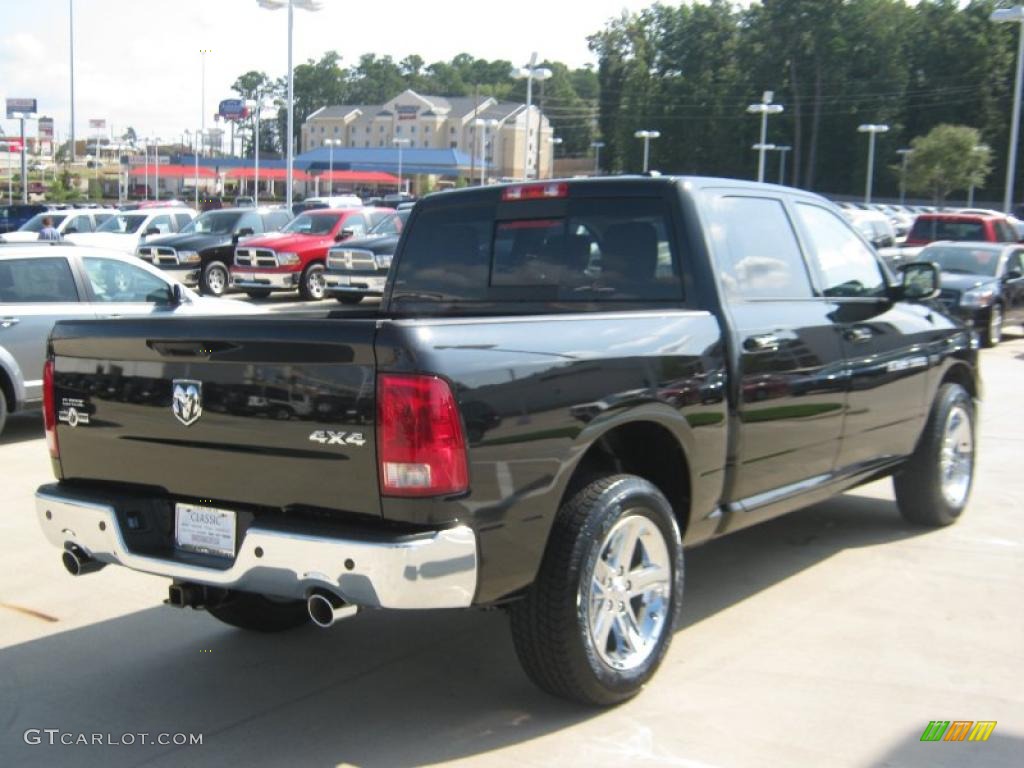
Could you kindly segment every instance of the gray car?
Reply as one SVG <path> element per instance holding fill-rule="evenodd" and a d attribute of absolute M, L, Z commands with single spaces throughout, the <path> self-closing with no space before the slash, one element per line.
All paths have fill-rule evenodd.
<path fill-rule="evenodd" d="M 126 316 L 193 314 L 202 315 L 259 313 L 260 309 L 241 302 L 200 297 L 157 269 L 132 257 L 92 248 L 41 244 L 4 245 L 0 254 L 0 433 L 8 413 L 40 406 L 42 398 L 42 373 L 48 336 L 55 322 L 62 319 L 107 318 Z"/>

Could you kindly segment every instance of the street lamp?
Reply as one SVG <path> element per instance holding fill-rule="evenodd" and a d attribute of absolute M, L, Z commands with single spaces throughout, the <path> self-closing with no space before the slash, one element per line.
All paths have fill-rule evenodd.
<path fill-rule="evenodd" d="M 159 176 L 159 146 L 160 138 L 153 138 L 154 146 L 154 152 L 155 168 L 154 172 L 155 176 L 155 200 L 159 201 L 160 197 Z M 147 163 L 148 161 L 148 155 L 147 157 Z"/>
<path fill-rule="evenodd" d="M 200 128 L 201 132 L 205 133 L 205 116 L 206 112 L 205 99 L 205 65 L 206 55 L 213 51 L 210 49 L 200 49 L 199 53 L 201 54 L 201 123 Z"/>
<path fill-rule="evenodd" d="M 785 180 L 785 163 L 786 155 L 793 147 L 786 145 L 776 145 L 774 150 L 780 153 L 779 176 L 779 184 L 784 186 Z"/>
<path fill-rule="evenodd" d="M 324 139 L 323 144 L 328 146 L 329 150 L 329 189 L 328 196 L 333 195 L 333 163 L 334 147 L 343 145 L 343 141 L 339 139 Z"/>
<path fill-rule="evenodd" d="M 858 132 L 869 134 L 869 146 L 868 165 L 865 189 L 865 203 L 870 203 L 872 193 L 876 135 L 880 133 L 884 133 L 889 131 L 889 126 L 885 124 L 863 124 L 858 126 Z"/>
<path fill-rule="evenodd" d="M 411 143 L 410 139 L 406 138 L 393 138 L 392 141 L 394 145 L 398 147 L 398 191 L 400 196 L 403 191 L 402 166 L 402 151 L 404 146 L 409 146 Z"/>
<path fill-rule="evenodd" d="M 759 143 L 762 147 L 759 151 L 758 173 L 757 182 L 763 182 L 765 169 L 765 147 L 767 147 L 767 119 L 769 115 L 783 113 L 784 106 L 772 103 L 774 95 L 774 91 L 764 91 L 760 103 L 749 105 L 746 111 L 751 114 L 760 114 L 761 120 L 760 139 Z"/>
<path fill-rule="evenodd" d="M 901 206 L 905 203 L 906 189 L 906 178 L 908 159 L 913 150 L 909 148 L 901 148 L 896 150 L 896 153 L 901 156 L 900 183 L 900 195 L 899 200 Z"/>
<path fill-rule="evenodd" d="M 70 161 L 73 165 L 75 161 L 75 108 L 74 85 L 74 15 L 73 0 L 69 0 L 69 31 L 70 53 Z"/>
<path fill-rule="evenodd" d="M 590 145 L 595 151 L 595 158 L 594 175 L 600 175 L 600 154 L 601 150 L 606 144 L 602 141 L 593 141 Z"/>
<path fill-rule="evenodd" d="M 764 153 L 776 150 L 776 145 L 770 143 L 764 144 L 760 143 L 756 143 L 752 145 L 752 149 L 759 152 L 761 156 L 764 156 Z"/>
<path fill-rule="evenodd" d="M 254 206 L 258 208 L 259 180 L 260 127 L 264 105 L 262 98 L 262 94 L 257 90 L 255 93 L 256 99 L 246 101 L 246 106 L 253 111 L 255 119 L 254 156 Z"/>
<path fill-rule="evenodd" d="M 974 195 L 976 182 L 975 180 L 975 176 L 972 172 L 969 189 L 967 207 L 970 208 L 974 206 Z M 990 147 L 985 144 L 980 144 L 972 148 L 972 153 L 987 153 L 990 151 Z"/>
<path fill-rule="evenodd" d="M 1020 25 L 1016 71 L 1014 98 L 1008 154 L 1006 185 L 1004 201 L 1004 213 L 1011 213 L 1015 180 L 1015 169 L 1020 121 L 1022 78 L 1024 71 L 1024 6 L 1018 5 L 1011 8 L 996 9 L 990 16 L 990 21 L 998 23 L 1016 23 Z"/>
<path fill-rule="evenodd" d="M 198 151 L 194 153 L 194 183 L 195 205 L 195 209 L 199 211 L 199 157 Z M 202 139 L 203 135 L 203 129 L 199 128 L 196 132 L 196 141 L 198 146 Z"/>
<path fill-rule="evenodd" d="M 474 125 L 478 130 L 480 137 L 480 186 L 484 186 L 485 182 L 486 164 L 486 160 L 487 130 L 498 125 L 498 120 L 492 119 L 477 118 L 474 122 Z"/>
<path fill-rule="evenodd" d="M 656 130 L 639 130 L 634 133 L 635 138 L 643 139 L 644 143 L 643 162 L 643 172 L 647 174 L 649 167 L 649 152 L 650 140 L 660 138 L 660 132 Z"/>
<path fill-rule="evenodd" d="M 529 161 L 532 154 L 529 147 L 529 140 L 531 127 L 532 109 L 532 85 L 534 80 L 542 81 L 550 78 L 553 74 L 550 69 L 536 66 L 538 53 L 533 52 L 527 67 L 513 68 L 510 74 L 514 79 L 527 79 L 526 128 L 526 138 L 524 144 L 524 178 L 528 180 L 530 176 Z M 539 124 L 537 139 L 539 146 L 540 136 L 540 126 Z"/>
<path fill-rule="evenodd" d="M 287 177 L 286 184 L 286 207 L 289 212 L 292 208 L 293 192 L 293 169 L 294 73 L 292 64 L 293 34 L 293 16 L 294 8 L 310 11 L 318 11 L 321 7 L 321 0 L 256 0 L 263 9 L 276 10 L 288 7 L 288 45 L 287 64 L 288 68 L 287 83 L 287 135 L 285 140 Z"/>

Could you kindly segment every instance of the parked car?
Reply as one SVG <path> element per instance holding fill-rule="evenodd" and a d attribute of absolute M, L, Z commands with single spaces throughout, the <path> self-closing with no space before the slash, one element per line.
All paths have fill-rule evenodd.
<path fill-rule="evenodd" d="M 228 289 L 230 282 L 230 267 L 233 262 L 235 246 L 254 236 L 260 236 L 281 230 L 292 218 L 284 208 L 262 208 L 258 210 L 252 207 L 207 211 L 191 221 L 176 234 L 150 238 L 136 249 L 136 254 L 175 277 L 186 286 L 198 287 L 203 295 L 222 296 Z"/>
<path fill-rule="evenodd" d="M 919 260 L 936 263 L 942 273 L 942 288 L 939 300 L 953 314 L 979 329 L 983 345 L 987 347 L 995 346 L 1001 340 L 1004 324 L 1024 324 L 1024 248 L 1017 245 L 962 242 L 940 242 L 926 246 L 919 255 Z"/>
<path fill-rule="evenodd" d="M 156 269 L 134 258 L 86 247 L 50 247 L 49 242 L 6 246 L 0 253 L 0 420 L 0 433 L 8 413 L 39 407 L 43 396 L 43 366 L 48 336 L 56 321 L 64 319 L 92 319 L 104 317 L 253 314 L 260 312 L 259 308 L 240 302 L 201 298 Z"/>
<path fill-rule="evenodd" d="M 310 204 L 322 205 L 324 207 L 338 209 L 363 207 L 363 202 L 361 198 L 356 195 L 347 194 L 343 195 L 308 197 L 302 202 Z"/>
<path fill-rule="evenodd" d="M 0 207 L 0 234 L 15 231 L 37 214 L 55 209 L 51 204 L 13 204 Z"/>
<path fill-rule="evenodd" d="M 14 232 L 10 232 L 0 236 L 0 242 L 15 243 L 33 242 L 39 239 L 38 235 L 43 227 L 44 218 L 50 218 L 53 226 L 63 236 L 78 233 L 85 233 L 94 231 L 118 211 L 112 209 L 102 209 L 76 210 L 72 209 L 67 211 L 60 210 L 38 213 Z"/>
<path fill-rule="evenodd" d="M 928 306 L 938 292 L 938 270 L 930 263 L 908 265 L 899 285 L 828 200 L 801 190 L 727 179 L 609 177 L 474 188 L 432 195 L 418 203 L 398 247 L 380 311 L 299 320 L 276 318 L 58 323 L 51 338 L 44 418 L 56 481 L 37 490 L 37 520 L 72 574 L 86 574 L 113 563 L 170 578 L 169 604 L 203 609 L 227 624 L 251 630 L 284 630 L 312 621 L 326 627 L 364 607 L 402 609 L 501 607 L 509 612 L 516 652 L 531 679 L 553 694 L 593 705 L 613 705 L 634 696 L 656 672 L 680 623 L 685 548 L 814 503 L 861 484 L 892 475 L 899 512 L 915 525 L 949 526 L 964 514 L 974 475 L 977 356 L 969 328 Z M 204 416 L 205 403 L 246 403 L 258 379 L 313 408 L 280 421 L 229 410 Z M 116 402 L 89 394 L 113 372 L 152 391 L 152 403 Z M 69 402 L 82 403 L 96 422 L 77 430 L 59 417 Z"/>
<path fill-rule="evenodd" d="M 345 241 L 344 245 L 328 249 L 324 281 L 325 294 L 344 304 L 358 304 L 365 297 L 382 296 L 394 253 L 403 227 L 411 212 L 407 209 L 384 217 L 362 238 L 353 238 Z"/>
<path fill-rule="evenodd" d="M 234 201 L 234 205 L 236 208 L 247 207 L 255 207 L 255 199 L 251 196 L 236 196 Z"/>
<path fill-rule="evenodd" d="M 1020 241 L 1016 230 L 1003 215 L 992 213 L 926 213 L 918 216 L 907 236 L 903 247 L 920 247 L 936 241 L 963 241 L 999 243 L 1014 243 Z"/>
<path fill-rule="evenodd" d="M 896 247 L 896 235 L 890 217 L 879 211 L 868 211 L 857 209 L 847 209 L 842 212 L 852 224 L 876 250 L 889 267 L 893 269 L 897 268 L 902 258 L 902 250 Z"/>
<path fill-rule="evenodd" d="M 88 245 L 134 255 L 138 246 L 152 236 L 175 233 L 190 222 L 196 215 L 192 209 L 180 207 L 161 207 L 130 212 L 119 212 L 109 218 L 92 233 L 76 233 L 67 235 L 66 239 L 78 245 Z"/>
<path fill-rule="evenodd" d="M 307 211 L 292 220 L 281 232 L 249 240 L 235 249 L 235 263 L 231 270 L 232 286 L 255 298 L 266 297 L 272 292 L 297 291 L 304 300 L 318 300 L 324 297 L 323 275 L 327 249 L 336 243 L 364 236 L 370 227 L 392 212 L 385 209 L 353 208 L 349 209 L 315 209 Z"/>

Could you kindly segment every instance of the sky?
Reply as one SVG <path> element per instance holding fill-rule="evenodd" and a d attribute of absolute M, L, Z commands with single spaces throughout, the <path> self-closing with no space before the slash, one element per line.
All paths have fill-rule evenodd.
<path fill-rule="evenodd" d="M 256 0 L 0 0 L 0 98 L 15 97 L 37 98 L 40 115 L 54 117 L 58 139 L 68 136 L 70 113 L 69 1 L 74 5 L 76 138 L 87 138 L 89 118 L 104 119 L 118 134 L 131 125 L 140 137 L 180 138 L 186 128 L 197 129 L 201 119 L 201 48 L 212 51 L 206 57 L 206 121 L 209 128 L 219 100 L 235 96 L 229 87 L 238 75 L 254 68 L 279 77 L 287 70 L 287 11 L 265 11 Z M 646 8 L 654 0 L 585 0 L 577 3 L 552 0 L 394 0 L 384 3 L 325 0 L 319 13 L 295 10 L 294 63 L 298 64 L 332 49 L 340 52 L 344 64 L 354 64 L 363 53 L 389 54 L 397 60 L 416 52 L 429 63 L 465 52 L 477 57 L 525 63 L 532 53 L 578 67 L 594 61 L 585 38 L 624 11 Z M 0 110 L 0 125 L 9 136 L 18 132 L 18 121 L 4 119 Z M 26 134 L 35 135 L 35 122 L 28 120 Z"/>

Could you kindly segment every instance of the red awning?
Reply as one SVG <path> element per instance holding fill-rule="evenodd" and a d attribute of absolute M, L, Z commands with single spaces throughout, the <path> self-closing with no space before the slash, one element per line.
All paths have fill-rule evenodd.
<path fill-rule="evenodd" d="M 324 172 L 319 175 L 319 178 L 325 181 L 380 184 L 385 184 L 396 185 L 400 182 L 397 176 L 385 172 L 371 171 L 336 170 L 332 172 Z"/>
<path fill-rule="evenodd" d="M 261 181 L 282 181 L 287 179 L 287 169 L 283 168 L 260 168 L 259 175 Z M 255 172 L 254 168 L 246 167 L 229 168 L 225 173 L 225 178 L 230 179 L 255 179 Z M 308 181 L 312 178 L 303 171 L 294 168 L 293 173 L 293 179 L 297 181 Z"/>
<path fill-rule="evenodd" d="M 187 165 L 159 165 L 159 176 L 167 178 L 196 178 L 196 167 Z M 128 174 L 133 177 L 142 177 L 146 176 L 155 177 L 157 165 L 136 166 Z M 215 170 L 201 166 L 198 169 L 198 176 L 203 179 L 216 178 Z"/>

